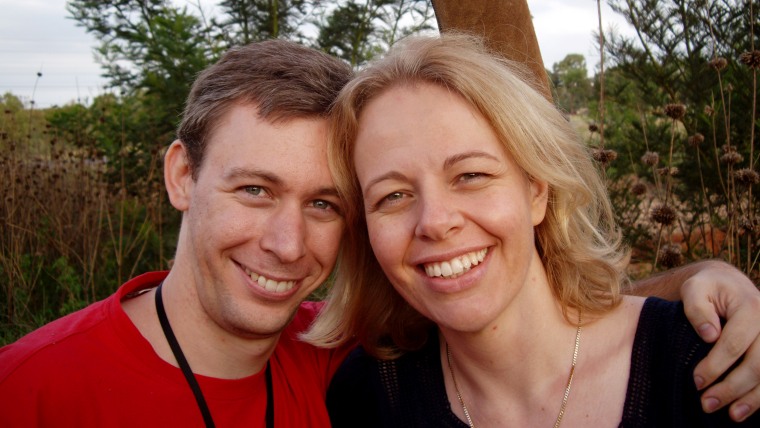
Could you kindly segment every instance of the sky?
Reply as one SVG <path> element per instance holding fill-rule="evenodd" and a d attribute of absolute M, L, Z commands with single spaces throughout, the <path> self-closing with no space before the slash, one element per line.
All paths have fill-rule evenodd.
<path fill-rule="evenodd" d="M 45 108 L 55 105 L 62 105 L 75 101 L 87 103 L 97 96 L 105 93 L 106 80 L 101 77 L 102 69 L 95 59 L 94 49 L 98 44 L 97 40 L 68 17 L 64 0 L 0 0 L 0 94 L 10 92 L 19 97 L 28 107 L 33 99 L 37 108 Z M 594 46 L 593 33 L 598 29 L 597 0 L 528 0 L 545 67 L 549 68 L 570 53 L 578 53 L 585 56 L 590 72 L 597 65 L 599 56 Z M 602 2 L 602 19 L 604 28 L 611 26 L 626 32 L 627 24 Z M 195 4 L 195 1 L 174 0 L 179 4 Z M 202 3 L 214 3 L 209 0 Z"/>

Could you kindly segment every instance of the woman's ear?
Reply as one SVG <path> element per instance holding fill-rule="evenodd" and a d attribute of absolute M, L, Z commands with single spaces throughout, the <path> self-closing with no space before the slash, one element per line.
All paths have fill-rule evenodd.
<path fill-rule="evenodd" d="M 530 187 L 531 189 L 531 200 L 532 222 L 534 226 L 539 225 L 544 219 L 548 202 L 549 187 L 547 182 L 533 179 L 531 179 Z"/>
<path fill-rule="evenodd" d="M 194 182 L 190 166 L 188 162 L 186 150 L 181 140 L 175 140 L 170 146 L 165 154 L 164 165 L 164 174 L 165 184 L 171 204 L 178 210 L 183 212 L 188 210 L 191 198 L 191 192 Z"/>

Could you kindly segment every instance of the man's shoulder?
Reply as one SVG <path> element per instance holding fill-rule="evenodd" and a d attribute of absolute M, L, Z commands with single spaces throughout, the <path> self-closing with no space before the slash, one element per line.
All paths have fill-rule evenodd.
<path fill-rule="evenodd" d="M 67 347 L 70 339 L 86 332 L 100 324 L 106 317 L 106 310 L 109 300 L 114 299 L 113 295 L 106 299 L 92 304 L 84 308 L 53 321 L 27 334 L 15 342 L 0 348 L 0 383 L 8 376 L 21 366 L 28 363 L 36 357 L 52 348 L 63 349 Z"/>
<path fill-rule="evenodd" d="M 296 335 L 306 330 L 314 321 L 324 306 L 325 302 L 321 301 L 303 301 L 300 305 L 292 321 L 288 327 L 289 333 Z"/>
<path fill-rule="evenodd" d="M 91 342 L 88 338 L 93 330 L 97 329 L 110 319 L 110 315 L 117 310 L 120 300 L 126 295 L 148 286 L 158 278 L 166 274 L 153 272 L 135 278 L 122 285 L 115 293 L 100 301 L 91 304 L 86 307 L 46 324 L 22 337 L 15 342 L 0 348 L 0 383 L 17 370 L 26 365 L 39 366 L 39 370 L 55 370 L 57 358 L 64 354 L 78 354 L 82 347 L 82 342 L 86 343 Z"/>

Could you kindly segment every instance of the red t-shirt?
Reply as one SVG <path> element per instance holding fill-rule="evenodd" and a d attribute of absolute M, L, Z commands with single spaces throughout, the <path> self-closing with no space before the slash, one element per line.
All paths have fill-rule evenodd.
<path fill-rule="evenodd" d="M 155 287 L 168 272 L 151 272 L 128 281 L 112 296 L 51 323 L 0 349 L 0 427 L 64 426 L 79 427 L 203 427 L 203 419 L 181 370 L 160 359 L 122 310 L 120 302 L 125 295 L 136 290 Z M 299 341 L 296 334 L 307 328 L 321 307 L 319 303 L 305 302 L 282 335 L 270 361 L 273 379 L 274 417 L 276 427 L 317 427 L 330 425 L 324 401 L 330 379 L 351 348 L 347 347 L 330 350 L 320 349 Z M 263 427 L 266 402 L 264 370 L 257 374 L 240 380 L 226 380 L 196 375 L 216 425 L 220 427 Z"/>

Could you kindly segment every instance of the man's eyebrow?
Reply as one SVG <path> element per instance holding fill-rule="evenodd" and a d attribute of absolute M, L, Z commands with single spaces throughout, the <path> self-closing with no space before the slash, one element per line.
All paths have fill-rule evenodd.
<path fill-rule="evenodd" d="M 270 183 L 280 185 L 284 182 L 282 179 L 276 175 L 270 172 L 255 168 L 256 169 L 236 167 L 227 171 L 222 177 L 226 180 L 245 178 L 250 178 L 261 179 Z"/>
<path fill-rule="evenodd" d="M 332 196 L 338 198 L 340 198 L 337 189 L 334 187 L 321 187 L 315 191 L 315 195 L 320 196 Z"/>
<path fill-rule="evenodd" d="M 453 155 L 447 158 L 444 162 L 443 169 L 449 169 L 458 162 L 471 158 L 485 158 L 497 161 L 500 160 L 495 156 L 487 152 L 476 150 Z"/>

